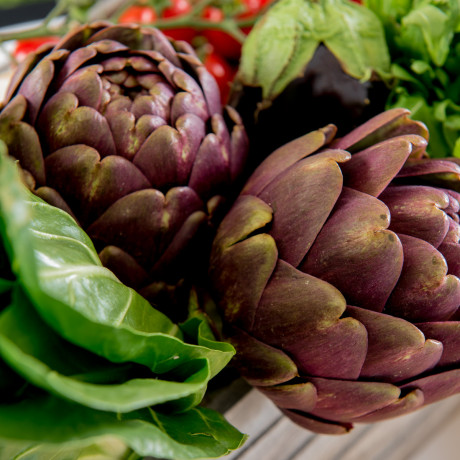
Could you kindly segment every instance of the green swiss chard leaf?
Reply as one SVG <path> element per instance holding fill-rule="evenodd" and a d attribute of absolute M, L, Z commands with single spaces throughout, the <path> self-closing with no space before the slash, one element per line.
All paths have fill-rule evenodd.
<path fill-rule="evenodd" d="M 57 395 L 96 409 L 117 412 L 126 412 L 152 405 L 160 404 L 195 394 L 203 389 L 209 379 L 209 368 L 205 359 L 192 361 L 188 366 L 196 369 L 182 382 L 163 380 L 152 374 L 143 378 L 132 378 L 141 372 L 130 365 L 116 365 L 64 340 L 45 324 L 37 314 L 24 294 L 17 291 L 14 297 L 15 301 L 0 316 L 0 355 L 10 366 L 31 383 Z"/>
<path fill-rule="evenodd" d="M 338 59 L 346 73 L 358 79 L 368 79 L 374 71 L 384 75 L 388 73 L 390 62 L 382 25 L 375 15 L 369 10 L 347 0 L 323 0 L 315 2 L 304 0 L 279 0 L 264 16 L 252 30 L 243 46 L 238 78 L 244 85 L 262 87 L 262 95 L 265 100 L 273 100 L 291 81 L 300 76 L 310 61 L 319 44 L 323 43 Z"/>
<path fill-rule="evenodd" d="M 0 278 L 0 294 L 2 294 L 10 290 L 14 287 L 15 283 L 14 281 L 9 280 Z"/>
<path fill-rule="evenodd" d="M 214 411 L 203 408 L 195 408 L 183 414 L 166 415 L 151 409 L 145 409 L 124 414 L 119 414 L 95 410 L 52 396 L 41 396 L 14 404 L 0 406 L 0 444 L 23 450 L 24 456 L 19 458 L 34 459 L 32 444 L 39 444 L 39 451 L 44 459 L 46 451 L 52 454 L 47 458 L 53 458 L 54 452 L 65 451 L 65 447 L 82 448 L 93 445 L 99 440 L 109 436 L 114 437 L 129 447 L 142 457 L 151 456 L 176 460 L 200 459 L 220 457 L 241 446 L 245 438 L 220 415 Z M 66 459 L 80 458 L 71 453 Z M 32 454 L 28 457 L 27 449 Z"/>
<path fill-rule="evenodd" d="M 0 440 L 0 458 L 9 459 L 34 460 L 68 460 L 72 459 L 87 460 L 139 460 L 142 458 L 130 450 L 123 442 L 112 436 L 100 437 L 96 441 L 87 440 L 58 446 L 54 445 L 38 445 L 34 443 L 26 442 L 7 442 L 2 444 Z"/>
<path fill-rule="evenodd" d="M 212 348 L 216 348 L 224 351 L 228 351 L 229 347 L 234 348 L 227 342 L 220 342 L 216 341 L 215 335 L 210 326 L 210 322 L 215 327 L 219 327 L 218 335 L 222 335 L 222 326 L 218 324 L 221 318 L 217 311 L 217 307 L 211 297 L 207 296 L 200 298 L 195 290 L 191 290 L 189 305 L 189 315 L 187 320 L 179 325 L 181 329 L 188 337 L 198 337 L 198 344 Z M 212 317 L 211 321 L 206 320 L 208 317 Z"/>

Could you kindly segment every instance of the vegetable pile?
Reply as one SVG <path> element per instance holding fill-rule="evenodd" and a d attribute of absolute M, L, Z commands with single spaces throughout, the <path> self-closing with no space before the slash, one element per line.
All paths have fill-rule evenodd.
<path fill-rule="evenodd" d="M 337 125 L 340 136 L 385 109 L 401 107 L 410 109 L 414 118 L 424 122 L 430 130 L 429 154 L 435 157 L 453 156 L 460 157 L 458 140 L 460 136 L 458 74 L 460 23 L 460 5 L 458 0 L 438 1 L 434 0 L 394 1 L 365 0 L 362 5 L 343 0 L 324 0 L 320 2 L 306 2 L 302 0 L 280 0 L 259 22 L 246 42 L 235 84 L 232 102 L 240 112 L 251 137 L 257 146 L 255 155 L 262 159 L 275 148 L 311 130 L 332 122 Z"/>
<path fill-rule="evenodd" d="M 228 365 L 279 406 L 286 415 L 305 428 L 322 433 L 346 433 L 357 423 L 373 422 L 409 412 L 460 391 L 460 225 L 460 94 L 457 82 L 460 4 L 458 0 L 369 1 L 331 0 L 155 0 L 133 1 L 60 0 L 40 25 L 22 32 L 0 33 L 0 41 L 15 40 L 15 71 L 0 111 L 0 370 L 3 376 L 0 417 L 0 458 L 76 458 L 96 452 L 108 458 L 141 458 L 147 456 L 172 459 L 216 458 L 238 448 L 246 439 L 219 414 L 201 404 L 211 380 Z"/>
<path fill-rule="evenodd" d="M 107 269 L 103 267 L 91 241 L 69 214 L 44 202 L 26 190 L 20 182 L 18 171 L 12 160 L 6 156 L 6 146 L 2 142 L 0 162 L 0 196 L 2 259 L 0 285 L 2 289 L 2 310 L 0 316 L 0 349 L 2 380 L 2 400 L 0 405 L 1 435 L 4 451 L 12 458 L 18 453 L 26 459 L 28 450 L 35 456 L 37 442 L 44 458 L 60 448 L 63 441 L 72 441 L 76 455 L 80 450 L 95 443 L 95 438 L 106 435 L 115 436 L 140 455 L 170 458 L 197 458 L 223 455 L 240 444 L 243 437 L 215 412 L 197 407 L 211 378 L 228 363 L 234 352 L 229 344 L 215 342 L 205 322 L 196 314 L 179 328 L 138 294 L 123 284 Z M 184 336 L 195 343 L 185 343 Z"/>

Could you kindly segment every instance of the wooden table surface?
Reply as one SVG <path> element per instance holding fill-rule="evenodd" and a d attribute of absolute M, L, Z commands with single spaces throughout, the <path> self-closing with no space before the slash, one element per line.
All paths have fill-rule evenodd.
<path fill-rule="evenodd" d="M 449 398 L 408 415 L 378 423 L 365 425 L 357 425 L 349 434 L 336 436 L 314 434 L 301 428 L 282 415 L 280 411 L 264 396 L 255 390 L 251 390 L 225 413 L 226 418 L 240 430 L 250 436 L 244 447 L 224 458 L 231 460 L 434 460 L 460 460 L 458 441 L 460 433 L 460 395 Z"/>

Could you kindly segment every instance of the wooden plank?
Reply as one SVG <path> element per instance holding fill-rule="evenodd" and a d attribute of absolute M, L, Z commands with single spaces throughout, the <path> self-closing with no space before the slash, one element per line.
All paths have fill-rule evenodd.
<path fill-rule="evenodd" d="M 355 426 L 350 434 L 339 436 L 317 435 L 299 427 L 286 418 L 269 400 L 255 390 L 252 390 L 226 413 L 226 418 L 238 428 L 249 435 L 249 439 L 243 448 L 225 458 L 231 460 L 335 460 L 409 460 L 417 451 L 419 456 L 427 449 L 433 450 L 432 444 L 437 446 L 438 452 L 442 452 L 443 445 L 457 441 L 454 433 L 460 422 L 460 395 L 445 400 L 404 416 L 373 424 Z M 455 460 L 460 456 L 450 459 L 444 451 L 437 456 L 443 460 Z M 429 460 L 426 457 L 413 460 Z M 441 433 L 442 438 L 438 439 Z"/>
<path fill-rule="evenodd" d="M 373 459 L 387 459 L 398 460 L 397 451 L 399 443 L 407 439 L 408 433 L 415 434 L 415 427 L 419 426 L 421 421 L 428 417 L 437 410 L 434 406 L 428 407 L 414 413 L 392 419 L 369 425 L 365 435 L 360 438 L 358 442 L 348 446 L 341 453 L 340 460 L 354 460 L 358 458 Z"/>
<path fill-rule="evenodd" d="M 265 432 L 263 437 L 261 438 L 241 455 L 237 457 L 240 460 L 274 460 L 287 459 L 297 452 L 299 448 L 316 435 L 295 424 L 286 417 L 281 417 L 269 430 Z"/>
<path fill-rule="evenodd" d="M 350 433 L 343 435 L 317 435 L 299 451 L 298 451 L 296 455 L 288 460 L 330 460 L 337 457 L 340 458 L 341 453 L 349 446 L 359 441 L 369 427 L 362 425 L 354 428 Z"/>
<path fill-rule="evenodd" d="M 443 460 L 456 460 L 460 458 L 459 446 L 460 420 L 460 405 L 457 405 L 452 412 L 451 416 L 443 421 L 433 432 L 433 434 L 427 443 L 422 443 L 411 456 L 411 460 L 431 460 L 435 458 L 440 458 Z"/>
<path fill-rule="evenodd" d="M 408 427 L 404 432 L 400 433 L 399 437 L 393 439 L 393 440 L 376 460 L 386 460 L 389 458 L 396 460 L 408 460 L 418 451 L 424 451 L 429 443 L 436 442 L 439 432 L 448 429 L 450 418 L 460 410 L 460 395 L 458 395 L 433 404 L 411 415 L 418 416 Z M 436 456 L 441 460 L 446 460 L 442 447 Z M 457 458 L 460 458 L 459 454 Z"/>
<path fill-rule="evenodd" d="M 283 416 L 277 407 L 263 395 L 254 389 L 248 393 L 229 410 L 225 414 L 226 419 L 241 431 L 249 436 L 249 438 L 241 449 L 225 457 L 227 460 L 239 459 L 241 455 L 257 443 L 259 439 L 263 437 Z"/>
<path fill-rule="evenodd" d="M 362 437 L 357 442 L 350 445 L 341 453 L 341 460 L 355 460 L 359 458 L 366 459 L 374 459 L 381 455 L 383 451 L 394 444 L 394 440 L 399 437 L 401 433 L 410 428 L 418 419 L 415 413 L 382 422 L 369 425 L 368 429 Z"/>

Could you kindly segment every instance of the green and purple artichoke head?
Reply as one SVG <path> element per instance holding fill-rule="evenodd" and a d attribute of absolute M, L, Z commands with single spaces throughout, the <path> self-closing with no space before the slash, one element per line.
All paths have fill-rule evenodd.
<path fill-rule="evenodd" d="M 244 165 L 247 149 L 247 136 L 236 111 L 229 107 L 222 109 L 217 84 L 187 43 L 170 41 L 157 29 L 132 26 L 111 26 L 105 22 L 78 27 L 54 46 L 29 57 L 18 69 L 11 82 L 0 118 L 0 136 L 7 144 L 11 155 L 19 160 L 25 181 L 38 196 L 72 214 L 93 240 L 105 265 L 112 269 L 123 282 L 136 288 L 147 285 L 153 278 L 181 275 L 195 264 L 188 256 L 201 245 L 202 239 L 225 199 L 235 192 L 235 184 Z"/>
<path fill-rule="evenodd" d="M 237 349 L 237 364 L 247 380 L 268 396 L 294 421 L 311 430 L 324 433 L 341 433 L 350 430 L 353 423 L 373 422 L 408 412 L 460 391 L 460 247 L 459 240 L 460 166 L 453 161 L 430 159 L 425 154 L 428 134 L 424 125 L 409 119 L 407 110 L 395 109 L 381 114 L 339 139 L 334 139 L 335 127 L 331 125 L 290 142 L 274 152 L 255 171 L 220 226 L 212 250 L 210 273 L 214 291 L 228 328 L 227 333 Z"/>

